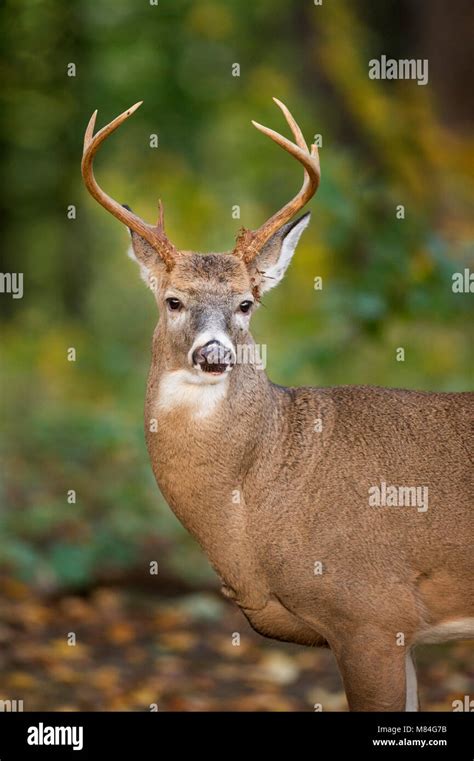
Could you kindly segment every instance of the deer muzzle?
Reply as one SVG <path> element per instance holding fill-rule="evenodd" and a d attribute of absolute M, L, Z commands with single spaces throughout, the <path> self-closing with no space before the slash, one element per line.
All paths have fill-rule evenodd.
<path fill-rule="evenodd" d="M 195 349 L 192 354 L 192 363 L 194 368 L 213 375 L 220 375 L 231 370 L 235 362 L 235 354 L 232 349 L 216 340 L 211 340 L 202 346 Z"/>

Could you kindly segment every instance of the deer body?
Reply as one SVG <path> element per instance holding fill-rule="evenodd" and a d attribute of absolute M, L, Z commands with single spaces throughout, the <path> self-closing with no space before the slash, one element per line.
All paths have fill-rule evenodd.
<path fill-rule="evenodd" d="M 171 509 L 199 542 L 222 581 L 224 594 L 238 604 L 253 627 L 265 636 L 307 645 L 330 645 L 342 675 L 350 707 L 354 710 L 417 710 L 416 679 L 410 649 L 419 642 L 474 636 L 473 537 L 472 533 L 474 393 L 432 393 L 368 387 L 286 388 L 272 384 L 257 361 L 237 362 L 238 348 L 256 349 L 248 325 L 261 294 L 281 280 L 309 216 L 287 222 L 319 181 L 319 166 L 288 111 L 282 106 L 298 145 L 257 125 L 305 165 L 305 180 L 301 193 L 256 233 L 242 232 L 234 253 L 205 255 L 178 251 L 165 239 L 162 212 L 157 228 L 150 228 L 96 189 L 90 162 L 102 139 L 133 111 L 127 112 L 94 137 L 90 126 L 86 135 L 83 171 L 91 193 L 132 229 L 132 251 L 155 295 L 161 314 L 154 336 L 145 410 L 147 446 L 156 480 Z M 410 503 L 397 503 L 397 495 L 412 490 Z M 370 501 L 379 486 L 383 504 Z"/>
<path fill-rule="evenodd" d="M 229 380 L 227 392 L 205 416 L 193 402 L 160 409 L 160 385 L 167 372 L 161 363 L 160 330 L 156 331 L 145 413 L 148 451 L 159 487 L 180 521 L 197 538 L 223 582 L 225 593 L 241 607 L 254 629 L 266 636 L 307 645 L 328 642 L 335 652 L 360 632 L 369 651 L 373 639 L 384 642 L 385 654 L 398 659 L 413 645 L 428 640 L 437 629 L 441 639 L 474 634 L 474 591 L 458 584 L 458 578 L 472 579 L 472 474 L 465 450 L 472 447 L 473 394 L 426 393 L 366 387 L 286 389 L 270 383 L 263 370 L 238 365 Z M 389 484 L 423 484 L 429 488 L 430 506 L 422 515 L 415 506 L 369 507 L 368 488 L 383 481 Z M 407 696 L 401 688 L 395 708 L 404 709 Z M 313 421 L 322 421 L 322 431 L 315 436 Z M 149 432 L 149 420 L 157 419 L 157 432 Z M 397 633 L 404 634 L 405 648 L 397 644 Z M 405 658 L 401 658 L 400 682 L 404 676 Z M 322 573 L 314 573 L 315 563 L 322 563 Z"/>

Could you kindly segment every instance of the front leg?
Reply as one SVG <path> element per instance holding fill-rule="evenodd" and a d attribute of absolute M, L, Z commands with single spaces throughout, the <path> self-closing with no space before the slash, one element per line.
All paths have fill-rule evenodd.
<path fill-rule="evenodd" d="M 365 629 L 357 632 L 334 645 L 330 642 L 342 676 L 350 711 L 410 711 L 417 710 L 416 677 L 408 648 L 397 644 L 395 635 Z"/>

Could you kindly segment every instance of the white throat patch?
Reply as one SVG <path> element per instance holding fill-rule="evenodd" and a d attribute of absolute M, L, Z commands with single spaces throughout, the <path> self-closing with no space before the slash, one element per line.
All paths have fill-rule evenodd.
<path fill-rule="evenodd" d="M 190 370 L 182 369 L 164 373 L 160 381 L 157 402 L 158 409 L 166 412 L 181 406 L 186 408 L 196 418 L 206 417 L 214 411 L 221 400 L 225 398 L 227 393 L 229 378 L 228 374 L 214 377 L 207 374 L 197 374 Z"/>

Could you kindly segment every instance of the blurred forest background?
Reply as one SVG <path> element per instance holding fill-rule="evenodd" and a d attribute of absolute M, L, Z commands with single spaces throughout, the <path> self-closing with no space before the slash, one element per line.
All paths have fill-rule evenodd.
<path fill-rule="evenodd" d="M 254 337 L 268 346 L 268 372 L 273 381 L 289 385 L 361 383 L 434 390 L 466 390 L 472 386 L 472 295 L 452 293 L 452 274 L 473 266 L 474 93 L 469 57 L 474 6 L 467 0 L 445 5 L 442 0 L 332 1 L 291 0 L 200 0 L 84 0 L 78 4 L 53 0 L 4 0 L 0 11 L 2 26 L 3 272 L 24 272 L 24 298 L 2 294 L 2 469 L 0 521 L 0 570 L 3 595 L 0 635 L 1 697 L 25 697 L 27 708 L 140 708 L 156 701 L 166 708 L 307 708 L 322 696 L 325 709 L 345 707 L 332 656 L 268 642 L 253 634 L 241 616 L 215 595 L 218 585 L 202 552 L 182 529 L 157 492 L 144 444 L 142 413 L 151 338 L 157 316 L 153 300 L 126 254 L 126 231 L 86 195 L 80 173 L 83 133 L 91 112 L 98 108 L 98 128 L 140 99 L 145 104 L 102 149 L 95 169 L 102 187 L 152 223 L 158 198 L 164 201 L 168 234 L 180 249 L 230 250 L 239 226 L 257 226 L 291 196 L 302 182 L 299 166 L 250 125 L 251 118 L 288 134 L 272 95 L 288 104 L 308 138 L 321 133 L 322 185 L 312 205 L 312 221 L 282 286 L 269 294 L 254 320 Z M 426 659 L 421 683 L 425 706 L 451 711 L 451 698 L 474 688 L 471 646 L 459 642 Z M 368 79 L 368 61 L 383 54 L 396 58 L 429 58 L 429 84 L 423 88 L 412 81 L 375 81 Z M 75 649 L 65 644 L 68 631 L 83 632 Z M 230 646 L 234 631 L 246 632 L 241 648 Z M 159 576 L 149 576 L 149 562 L 159 561 Z M 405 220 L 396 219 L 396 206 L 405 206 Z M 405 348 L 405 362 L 396 361 L 396 348 Z M 316 276 L 323 276 L 323 290 L 313 290 Z M 77 349 L 76 362 L 67 361 L 69 347 Z M 235 205 L 242 207 L 240 221 L 231 216 Z M 160 136 L 158 148 L 149 147 L 152 134 Z"/>

